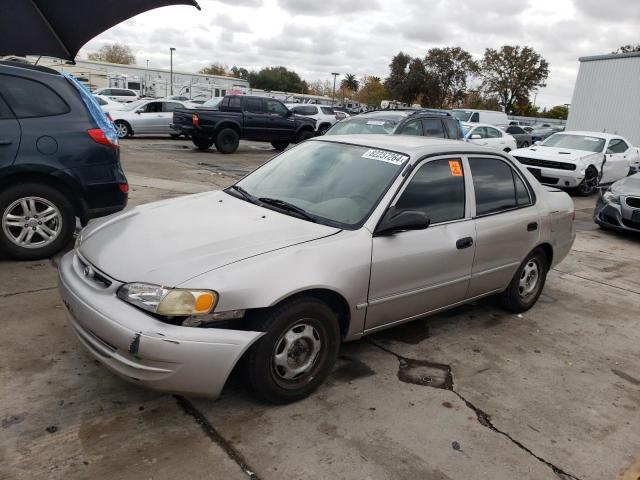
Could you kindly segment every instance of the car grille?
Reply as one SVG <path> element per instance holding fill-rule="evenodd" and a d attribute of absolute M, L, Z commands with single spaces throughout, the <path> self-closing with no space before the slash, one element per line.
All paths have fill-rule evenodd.
<path fill-rule="evenodd" d="M 640 197 L 627 197 L 626 200 L 626 204 L 631 207 L 636 208 L 640 208 Z"/>
<path fill-rule="evenodd" d="M 574 164 L 553 161 L 534 159 L 524 157 L 516 156 L 514 157 L 523 164 L 534 166 L 572 171 L 576 170 L 576 165 Z"/>
<path fill-rule="evenodd" d="M 97 270 L 87 262 L 83 260 L 79 255 L 78 257 L 78 261 L 82 272 L 85 278 L 98 286 L 102 288 L 107 288 L 111 286 L 112 282 L 111 280 Z"/>

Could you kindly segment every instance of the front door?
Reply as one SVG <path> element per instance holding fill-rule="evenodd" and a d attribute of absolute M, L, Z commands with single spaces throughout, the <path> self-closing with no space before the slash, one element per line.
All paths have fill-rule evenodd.
<path fill-rule="evenodd" d="M 4 100 L 0 96 L 0 169 L 9 166 L 14 162 L 20 143 L 21 133 L 20 125 Z"/>
<path fill-rule="evenodd" d="M 470 216 L 465 173 L 461 158 L 439 158 L 426 161 L 414 169 L 414 173 L 394 203 L 396 210 L 420 210 L 430 218 L 431 224 L 427 229 L 401 232 L 393 235 L 373 237 L 371 274 L 366 324 L 366 330 L 370 331 L 395 323 L 417 317 L 429 312 L 463 301 L 468 288 L 475 247 L 475 228 Z"/>
<path fill-rule="evenodd" d="M 135 133 L 161 133 L 162 127 L 162 115 L 163 102 L 159 101 L 154 101 L 148 103 L 139 109 L 140 113 L 137 113 L 134 119 L 133 118 L 134 124 L 133 128 Z"/>
<path fill-rule="evenodd" d="M 623 139 L 611 139 L 606 151 L 606 161 L 604 165 L 602 178 L 600 183 L 605 184 L 614 182 L 622 178 L 626 177 L 629 171 L 631 159 L 630 158 L 630 147 Z"/>
<path fill-rule="evenodd" d="M 269 124 L 273 134 L 279 139 L 293 141 L 296 133 L 296 125 L 294 115 L 290 113 L 288 109 L 280 102 L 274 99 L 265 100 L 265 109 L 269 119 Z"/>

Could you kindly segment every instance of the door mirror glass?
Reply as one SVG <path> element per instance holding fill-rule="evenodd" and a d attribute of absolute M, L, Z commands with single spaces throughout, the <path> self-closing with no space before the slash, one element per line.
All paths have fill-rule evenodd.
<path fill-rule="evenodd" d="M 482 139 L 482 136 L 479 134 L 472 134 L 470 137 L 470 139 L 475 140 Z"/>
<path fill-rule="evenodd" d="M 407 210 L 398 211 L 394 208 L 391 208 L 385 215 L 375 231 L 375 235 L 379 236 L 386 235 L 391 235 L 398 232 L 410 230 L 422 230 L 428 228 L 430 220 L 423 212 Z"/>

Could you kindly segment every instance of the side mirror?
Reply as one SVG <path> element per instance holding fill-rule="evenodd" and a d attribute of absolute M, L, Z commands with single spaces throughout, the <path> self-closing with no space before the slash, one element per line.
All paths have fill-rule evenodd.
<path fill-rule="evenodd" d="M 542 141 L 538 140 L 539 141 L 535 141 L 534 144 L 535 145 L 541 145 L 542 143 Z"/>
<path fill-rule="evenodd" d="M 472 134 L 470 137 L 470 139 L 475 140 L 482 139 L 482 136 L 479 134 Z"/>
<path fill-rule="evenodd" d="M 394 208 L 387 211 L 373 234 L 376 236 L 391 235 L 400 231 L 415 230 L 423 230 L 429 227 L 430 220 L 424 213 L 417 211 L 404 210 L 398 211 Z"/>
<path fill-rule="evenodd" d="M 136 110 L 135 113 L 137 114 L 141 114 L 142 112 L 142 110 Z"/>

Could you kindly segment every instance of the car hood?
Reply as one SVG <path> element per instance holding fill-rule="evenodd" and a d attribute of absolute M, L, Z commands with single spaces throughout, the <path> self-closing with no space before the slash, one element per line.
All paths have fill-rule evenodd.
<path fill-rule="evenodd" d="M 640 172 L 635 174 L 627 177 L 614 183 L 611 187 L 611 190 L 617 193 L 624 195 L 636 196 L 640 196 Z"/>
<path fill-rule="evenodd" d="M 113 278 L 123 282 L 139 281 L 168 286 L 175 286 L 193 277 L 235 262 L 264 253 L 317 239 L 337 233 L 339 229 L 311 222 L 258 206 L 236 198 L 222 191 L 214 191 L 172 199 L 140 206 L 93 223 L 82 232 L 80 254 L 98 269 Z"/>
<path fill-rule="evenodd" d="M 574 162 L 574 163 L 584 158 L 595 156 L 602 156 L 602 153 L 595 153 L 586 151 L 571 149 L 551 147 L 534 146 L 532 147 L 515 150 L 511 152 L 512 156 L 520 156 L 533 159 L 546 160 L 561 161 L 569 163 Z"/>

